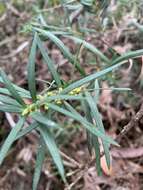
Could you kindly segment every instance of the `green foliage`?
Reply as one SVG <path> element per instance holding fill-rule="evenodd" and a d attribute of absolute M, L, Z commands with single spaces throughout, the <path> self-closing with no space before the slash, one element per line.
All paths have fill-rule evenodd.
<path fill-rule="evenodd" d="M 4 3 L 0 2 L 0 16 L 6 11 L 6 7 Z"/>
<path fill-rule="evenodd" d="M 24 123 L 25 119 L 26 118 L 20 118 L 18 122 L 14 128 L 12 129 L 4 143 L 0 151 L 0 165 L 1 165 L 3 161 L 6 156 L 8 151 L 15 140 L 18 133 L 22 127 Z"/>
<path fill-rule="evenodd" d="M 39 146 L 37 152 L 37 156 L 36 160 L 35 169 L 34 173 L 33 180 L 32 190 L 36 190 L 37 188 L 40 177 L 41 172 L 42 170 L 42 166 L 44 161 L 46 149 L 45 146 L 44 141 L 41 137 L 39 144 Z"/>
<path fill-rule="evenodd" d="M 36 100 L 36 87 L 35 72 L 35 62 L 36 56 L 37 40 L 37 33 L 35 33 L 31 49 L 29 57 L 28 70 L 28 78 L 29 90 L 33 101 L 35 102 Z"/>
<path fill-rule="evenodd" d="M 12 129 L 0 150 L 0 165 L 3 161 L 14 141 L 19 139 L 33 131 L 33 130 L 39 133 L 39 147 L 37 153 L 36 163 L 33 182 L 33 190 L 36 190 L 40 176 L 44 159 L 48 150 L 52 158 L 63 181 L 66 182 L 64 167 L 62 159 L 59 152 L 58 145 L 56 143 L 54 130 L 62 130 L 58 120 L 54 118 L 55 114 L 61 114 L 67 118 L 71 118 L 83 126 L 87 133 L 90 152 L 94 151 L 96 156 L 96 163 L 98 174 L 101 174 L 100 158 L 101 148 L 99 142 L 102 142 L 105 155 L 108 167 L 110 167 L 110 153 L 109 149 L 111 144 L 118 146 L 118 144 L 110 137 L 106 135 L 100 113 L 97 105 L 100 93 L 98 81 L 107 74 L 117 69 L 128 62 L 128 59 L 132 59 L 143 55 L 143 50 L 139 50 L 127 53 L 112 60 L 105 55 L 97 48 L 93 45 L 85 41 L 83 36 L 77 32 L 73 31 L 72 27 L 59 27 L 47 24 L 43 17 L 40 15 L 42 22 L 31 22 L 28 27 L 28 32 L 30 32 L 33 37 L 32 43 L 29 56 L 28 67 L 28 90 L 23 89 L 12 83 L 10 81 L 4 71 L 1 70 L 0 75 L 0 82 L 5 86 L 0 89 L 0 111 L 7 112 L 17 113 L 19 120 L 14 128 Z M 98 57 L 106 66 L 103 70 L 87 75 L 85 70 L 81 66 L 77 56 L 72 54 L 68 48 L 63 42 L 61 37 L 72 39 L 73 41 L 82 46 L 88 51 L 93 52 L 94 57 Z M 44 44 L 48 39 L 57 46 L 67 60 L 72 64 L 73 68 L 80 73 L 81 77 L 79 80 L 64 81 L 57 70 L 53 61 L 49 56 L 47 48 L 45 48 Z M 37 51 L 39 51 L 50 72 L 52 80 L 54 82 L 54 88 L 50 89 L 46 89 L 42 92 L 38 94 L 36 87 L 36 75 L 35 77 L 36 57 Z M 85 116 L 81 115 L 80 110 L 79 113 L 73 105 L 73 102 L 78 102 L 80 105 L 81 111 L 85 110 Z M 95 1 L 85 1 L 83 0 L 79 3 L 89 7 L 93 5 Z M 32 118 L 31 123 L 27 128 L 23 127 L 25 120 L 29 118 Z M 24 101 L 24 98 L 31 99 L 32 103 L 27 105 Z M 119 88 L 121 89 L 114 88 L 114 90 L 130 90 Z M 91 91 L 90 89 L 91 85 L 95 87 Z M 102 1 L 103 5 L 106 1 Z M 68 2 L 66 6 L 70 6 Z M 94 92 L 94 96 L 92 92 Z"/>

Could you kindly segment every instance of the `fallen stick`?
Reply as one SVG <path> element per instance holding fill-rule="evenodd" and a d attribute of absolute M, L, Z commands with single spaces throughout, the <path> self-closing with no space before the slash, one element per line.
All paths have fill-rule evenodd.
<path fill-rule="evenodd" d="M 134 127 L 138 125 L 139 121 L 142 119 L 143 115 L 143 103 L 140 108 L 140 109 L 136 114 L 127 125 L 125 125 L 123 129 L 120 133 L 116 138 L 116 140 L 115 138 L 116 142 L 120 143 L 122 138 Z"/>

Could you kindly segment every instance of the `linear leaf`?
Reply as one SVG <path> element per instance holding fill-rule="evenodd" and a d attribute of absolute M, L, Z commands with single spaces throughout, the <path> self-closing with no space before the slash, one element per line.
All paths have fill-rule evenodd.
<path fill-rule="evenodd" d="M 44 98 L 44 102 L 53 100 L 57 101 L 55 100 L 79 100 L 86 99 L 81 95 L 75 95 L 77 96 L 73 95 L 64 95 L 58 94 L 60 95 L 55 95 Z"/>
<path fill-rule="evenodd" d="M 74 89 L 75 88 L 79 87 L 87 83 L 100 77 L 108 73 L 117 68 L 125 63 L 126 62 L 122 62 L 115 65 L 112 65 L 112 66 L 105 69 L 101 71 L 91 74 L 90 75 L 83 78 L 75 82 L 74 82 L 67 87 L 61 92 L 63 93 L 67 93 Z"/>
<path fill-rule="evenodd" d="M 33 130 L 37 128 L 38 127 L 38 123 L 35 122 L 31 124 L 27 127 L 18 132 L 18 133 L 15 140 L 16 140 L 26 135 L 32 131 Z"/>
<path fill-rule="evenodd" d="M 71 113 L 71 112 L 56 105 L 50 103 L 48 104 L 49 108 L 50 108 L 67 116 L 72 118 L 81 123 L 82 123 L 83 126 L 87 129 L 93 134 L 99 137 L 104 139 L 105 140 L 110 143 L 118 146 L 118 143 L 116 142 L 111 138 L 107 136 L 106 136 L 102 133 L 89 122 L 79 114 L 76 115 L 76 114 Z"/>
<path fill-rule="evenodd" d="M 12 85 L 14 86 L 15 89 L 16 89 L 16 91 L 23 97 L 31 98 L 30 94 L 28 90 L 22 88 L 16 85 L 11 82 Z M 2 77 L 0 77 L 0 83 L 3 83 L 4 84 L 4 81 L 3 81 Z M 5 88 L 2 88 L 2 89 L 5 89 L 6 90 Z M 4 92 L 4 94 L 7 92 Z M 10 93 L 8 95 L 10 95 Z M 0 88 L 1 89 L 1 88 Z"/>
<path fill-rule="evenodd" d="M 45 150 L 45 145 L 42 138 L 40 138 L 39 146 L 38 149 L 37 154 L 35 167 L 33 179 L 32 190 L 37 190 L 37 188 L 40 177 L 42 169 L 42 167 L 44 160 L 45 156 L 45 152 L 46 148 Z"/>
<path fill-rule="evenodd" d="M 143 49 L 140 50 L 132 51 L 124 54 L 120 56 L 114 60 L 113 59 L 112 64 L 115 64 L 126 60 L 134 58 L 139 57 L 143 55 Z"/>
<path fill-rule="evenodd" d="M 102 171 L 100 157 L 100 146 L 98 138 L 92 135 L 92 142 L 95 150 L 96 156 L 95 160 L 96 158 L 96 166 L 98 175 L 101 176 L 102 175 Z"/>
<path fill-rule="evenodd" d="M 0 88 L 0 93 L 5 95 L 9 95 L 10 97 L 11 93 L 5 88 Z"/>
<path fill-rule="evenodd" d="M 44 60 L 48 66 L 49 69 L 52 75 L 58 86 L 61 86 L 61 81 L 58 73 L 55 68 L 54 63 L 51 59 L 46 51 L 46 49 L 43 45 L 42 42 L 38 36 L 37 38 L 37 44 L 39 48 L 44 59 Z"/>
<path fill-rule="evenodd" d="M 96 103 L 95 104 L 94 100 L 88 92 L 86 92 L 87 101 L 91 110 L 92 117 L 95 119 L 97 128 L 104 134 L 105 134 L 105 132 L 103 124 L 100 113 L 99 113 Z M 102 138 L 102 142 L 103 146 L 106 159 L 108 167 L 110 168 L 110 153 L 109 149 L 110 145 L 108 142 L 103 139 Z"/>
<path fill-rule="evenodd" d="M 12 129 L 4 143 L 0 151 L 0 165 L 1 165 L 3 161 L 7 154 L 7 153 L 9 150 L 11 146 L 15 140 L 16 137 L 18 133 L 22 127 L 24 123 L 25 119 L 26 118 L 20 118 L 18 122 L 15 126 L 13 129 L 12 127 Z"/>
<path fill-rule="evenodd" d="M 97 172 L 99 176 L 103 173 L 102 172 L 100 160 L 100 146 L 99 142 L 98 137 L 94 135 L 87 130 L 86 133 L 87 131 L 87 136 L 88 148 L 91 155 L 92 153 L 92 149 L 94 148 L 96 155 L 95 157 L 96 165 Z M 89 122 L 93 123 L 93 121 L 91 115 L 90 109 L 86 101 L 82 101 L 83 107 L 86 117 Z"/>
<path fill-rule="evenodd" d="M 95 93 L 94 97 L 93 97 L 96 104 L 98 103 L 100 91 L 98 79 L 96 79 L 95 82 L 94 86 L 95 88 L 94 93 Z"/>
<path fill-rule="evenodd" d="M 26 93 L 21 91 L 18 91 L 16 87 L 16 90 L 21 97 L 24 98 L 29 98 L 30 100 L 31 97 L 29 92 Z M 11 96 L 11 93 L 5 88 L 0 88 L 0 93 L 3 94 Z M 24 88 L 23 90 L 25 90 Z"/>
<path fill-rule="evenodd" d="M 75 66 L 79 72 L 83 75 L 85 75 L 85 73 L 83 69 L 80 65 L 75 59 L 71 53 L 70 53 L 69 49 L 65 46 L 63 42 L 53 34 L 52 33 L 52 32 L 44 30 L 39 28 L 33 27 L 33 29 L 34 29 L 38 32 L 44 36 L 48 37 L 48 38 L 56 44 L 63 54 L 65 58 L 67 58 L 71 64 L 75 65 Z"/>
<path fill-rule="evenodd" d="M 53 121 L 47 118 L 46 115 L 43 114 L 39 112 L 35 112 L 31 114 L 31 117 L 38 122 L 45 125 L 49 127 L 59 128 L 59 125 Z"/>
<path fill-rule="evenodd" d="M 98 49 L 93 45 L 82 39 L 81 39 L 78 37 L 66 35 L 63 35 L 66 37 L 71 39 L 76 42 L 76 43 L 81 44 L 90 51 L 100 57 L 100 59 L 106 62 L 106 63 L 110 63 L 110 60 L 107 58 L 109 57 L 107 57 Z"/>
<path fill-rule="evenodd" d="M 14 98 L 22 105 L 25 106 L 25 104 L 23 100 L 17 92 L 16 90 L 8 78 L 3 70 L 0 71 L 1 75 L 1 76 L 3 80 L 6 87 Z"/>
<path fill-rule="evenodd" d="M 0 94 L 0 102 L 1 102 L 11 105 L 19 107 L 23 108 L 20 106 L 22 105 L 17 102 L 17 101 L 10 97 L 3 95 Z"/>
<path fill-rule="evenodd" d="M 32 46 L 30 52 L 28 64 L 28 85 L 31 96 L 34 102 L 36 101 L 36 87 L 35 72 L 35 64 L 36 58 L 37 42 L 37 34 L 35 31 L 34 38 L 32 44 Z"/>
<path fill-rule="evenodd" d="M 59 151 L 56 144 L 54 139 L 51 133 L 48 129 L 48 128 L 42 125 L 39 126 L 42 126 L 37 129 L 40 131 L 41 135 L 43 138 L 46 145 L 47 146 L 50 153 L 54 162 L 55 163 L 60 174 L 64 182 L 66 181 L 65 176 L 65 174 L 63 164 L 60 156 Z"/>
<path fill-rule="evenodd" d="M 8 105 L 4 104 L 6 105 L 0 104 L 0 111 L 5 112 L 7 112 L 12 113 L 10 112 L 15 113 L 21 113 L 22 112 L 22 108 L 11 105 Z"/>
<path fill-rule="evenodd" d="M 92 118 L 91 118 L 89 106 L 88 106 L 86 101 L 81 101 L 82 105 L 81 105 L 84 112 L 85 116 L 88 121 L 92 123 Z M 87 143 L 89 152 L 92 156 L 92 150 L 93 146 L 92 141 L 92 136 L 96 137 L 94 138 L 99 138 L 89 132 L 90 131 L 86 130 L 87 138 Z"/>

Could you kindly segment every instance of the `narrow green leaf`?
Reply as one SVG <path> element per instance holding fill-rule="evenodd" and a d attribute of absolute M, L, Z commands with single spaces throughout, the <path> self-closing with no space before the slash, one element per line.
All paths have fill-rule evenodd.
<path fill-rule="evenodd" d="M 37 129 L 40 131 L 41 135 L 43 138 L 46 145 L 47 146 L 50 153 L 54 162 L 55 163 L 62 178 L 65 183 L 65 180 L 66 182 L 64 169 L 60 154 L 54 139 L 49 129 L 46 127 L 42 125 Z"/>
<path fill-rule="evenodd" d="M 42 169 L 43 161 L 44 163 L 45 153 L 45 149 L 46 151 L 45 145 L 42 138 L 40 138 L 39 146 L 38 148 L 36 160 L 35 169 L 33 179 L 32 190 L 37 190 L 38 182 L 39 182 Z"/>
<path fill-rule="evenodd" d="M 35 31 L 34 38 L 32 44 L 32 46 L 30 52 L 28 64 L 28 85 L 30 92 L 32 98 L 35 103 L 36 99 L 36 87 L 35 72 L 35 64 L 36 58 L 37 42 L 37 34 Z"/>
<path fill-rule="evenodd" d="M 83 75 L 85 75 L 85 73 L 83 69 L 80 65 L 78 62 L 77 64 L 77 62 L 73 56 L 70 52 L 68 48 L 64 45 L 62 41 L 53 34 L 52 33 L 52 32 L 44 30 L 39 28 L 33 27 L 34 31 L 35 30 L 44 36 L 45 36 L 50 39 L 50 40 L 56 44 L 63 54 L 65 58 L 67 58 L 71 64 L 75 65 L 75 66 L 79 72 Z"/>
<path fill-rule="evenodd" d="M 101 176 L 102 174 L 101 162 L 100 157 L 100 145 L 97 137 L 92 135 L 92 142 L 95 150 L 96 158 L 95 156 L 96 162 L 96 167 L 98 175 Z"/>
<path fill-rule="evenodd" d="M 50 108 L 65 115 L 74 119 L 79 122 L 87 129 L 93 134 L 99 137 L 104 139 L 105 140 L 110 143 L 118 146 L 118 143 L 116 142 L 111 138 L 107 136 L 106 136 L 100 132 L 97 128 L 93 127 L 94 126 L 79 114 L 74 114 L 70 112 L 65 109 L 59 107 L 59 106 L 49 103 L 48 105 L 49 107 Z"/>
<path fill-rule="evenodd" d="M 88 146 L 90 152 L 92 155 L 92 149 L 94 148 L 96 156 L 95 157 L 96 163 L 96 167 L 98 175 L 100 176 L 102 173 L 101 165 L 100 160 L 100 146 L 99 142 L 98 137 L 94 135 L 87 130 L 87 134 Z M 83 101 L 83 106 L 86 117 L 89 122 L 93 123 L 92 117 L 91 116 L 91 112 L 89 107 L 86 101 Z"/>
<path fill-rule="evenodd" d="M 95 85 L 94 86 L 95 88 L 94 93 L 95 93 L 94 97 L 93 97 L 96 104 L 98 103 L 100 91 L 98 79 L 95 80 Z"/>
<path fill-rule="evenodd" d="M 101 172 L 100 157 L 100 149 L 98 139 L 97 137 L 98 135 L 94 133 L 87 127 L 87 132 L 88 130 L 87 134 L 89 135 L 89 131 L 91 134 L 91 139 L 88 139 L 92 141 L 89 143 L 93 143 L 94 149 L 95 147 L 96 155 L 96 163 L 98 174 L 99 175 L 101 175 L 102 171 Z M 66 103 L 66 105 L 72 113 L 77 114 L 75 115 L 79 115 L 77 111 L 73 108 L 71 108 L 73 107 L 69 105 L 71 104 Z M 105 153 L 106 151 L 105 155 L 108 156 L 107 152 L 108 153 L 109 153 L 107 148 L 109 147 L 105 147 Z M 101 140 L 103 140 L 107 143 L 109 143 L 108 145 L 111 143 L 108 141 L 106 142 L 107 135 L 106 137 Z M 83 125 L 86 123 L 86 120 L 84 121 L 82 121 L 82 117 L 81 119 L 81 122 Z M 91 115 L 90 117 L 88 113 L 89 119 L 88 117 L 89 121 L 93 122 L 91 120 Z M 90 127 L 92 127 L 92 130 L 93 128 L 96 129 L 94 125 Z M 105 132 L 101 130 L 98 128 L 100 131 L 104 133 L 105 136 Z M 88 124 L 86 124 L 90 126 L 92 124 L 90 123 Z M 84 122 L 83 124 L 82 122 L 83 122 Z"/>
<path fill-rule="evenodd" d="M 25 106 L 25 104 L 23 100 L 17 92 L 12 84 L 8 78 L 3 70 L 0 71 L 1 75 L 1 76 L 3 80 L 6 87 L 14 98 L 22 105 Z"/>
<path fill-rule="evenodd" d="M 25 121 L 25 118 L 20 118 L 18 122 L 14 128 L 12 128 L 12 129 L 4 143 L 1 149 L 0 150 L 0 165 L 1 165 L 3 161 L 7 154 L 7 153 L 9 150 L 11 146 L 15 140 L 16 137 L 18 133 L 22 127 Z"/>
<path fill-rule="evenodd" d="M 56 100 L 54 101 L 59 100 L 79 100 L 86 99 L 81 95 L 75 95 L 77 96 L 73 95 L 64 95 L 58 94 L 60 95 L 55 95 L 44 98 L 44 102 L 48 101 L 46 102 L 48 102 L 52 100 Z"/>
<path fill-rule="evenodd" d="M 112 65 L 112 66 L 105 69 L 101 71 L 91 74 L 88 76 L 84 77 L 84 78 L 72 83 L 73 84 L 71 84 L 62 91 L 62 93 L 67 93 L 74 89 L 75 88 L 79 87 L 91 81 L 103 76 L 104 75 L 108 73 L 117 68 L 125 63 L 126 62 L 122 62 L 115 65 Z"/>
<path fill-rule="evenodd" d="M 77 110 L 73 108 L 68 102 L 64 101 L 64 104 L 65 106 L 68 110 L 69 111 L 74 115 L 79 117 L 80 120 L 80 118 L 83 119 L 81 115 L 76 111 Z M 66 109 L 65 111 L 67 111 Z M 63 111 L 64 111 L 64 110 L 63 109 Z"/>
<path fill-rule="evenodd" d="M 7 112 L 12 113 L 10 112 L 15 113 L 21 113 L 22 112 L 22 108 L 11 105 L 8 105 L 4 104 L 6 105 L 0 104 L 0 111 L 5 112 Z"/>
<path fill-rule="evenodd" d="M 110 63 L 110 61 L 107 56 L 106 56 L 98 49 L 93 45 L 82 39 L 81 39 L 78 37 L 66 35 L 63 35 L 66 37 L 71 39 L 76 42 L 76 43 L 81 44 L 87 49 L 99 57 L 100 57 L 100 59 L 104 61 L 106 63 Z"/>
<path fill-rule="evenodd" d="M 115 91 L 113 90 L 120 91 L 131 91 L 133 89 L 129 88 L 119 88 L 111 87 L 109 90 Z"/>
<path fill-rule="evenodd" d="M 45 125 L 49 127 L 55 128 L 59 128 L 59 125 L 53 121 L 47 118 L 46 115 L 43 114 L 39 112 L 35 112 L 30 115 L 34 120 L 35 120 L 40 123 Z"/>
<path fill-rule="evenodd" d="M 30 92 L 26 93 L 23 91 L 22 93 L 22 90 L 20 91 L 17 90 L 17 87 L 16 90 L 19 95 L 23 98 L 27 98 L 31 99 L 30 93 L 28 93 Z M 2 94 L 11 96 L 11 93 L 5 88 L 0 88 L 0 93 Z M 26 89 L 22 89 L 24 90 Z"/>
<path fill-rule="evenodd" d="M 88 92 L 86 92 L 87 101 L 91 110 L 92 117 L 95 119 L 97 128 L 104 134 L 105 134 L 105 132 L 103 124 L 100 113 L 99 113 L 96 103 L 95 104 L 94 100 Z M 103 139 L 102 138 L 102 142 L 103 146 L 106 159 L 108 167 L 110 168 L 110 153 L 109 149 L 110 145 L 108 142 Z"/>
<path fill-rule="evenodd" d="M 122 62 L 126 60 L 134 58 L 139 57 L 143 55 L 143 49 L 140 50 L 132 51 L 124 54 L 120 56 L 114 60 L 113 59 L 112 64 L 116 64 L 120 62 Z"/>
<path fill-rule="evenodd" d="M 38 123 L 35 122 L 31 124 L 27 127 L 18 132 L 18 133 L 15 140 L 19 139 L 24 136 L 30 133 L 30 132 L 38 127 Z"/>
<path fill-rule="evenodd" d="M 31 98 L 30 92 L 29 91 L 18 86 L 14 84 L 13 85 L 14 87 L 21 97 Z"/>
<path fill-rule="evenodd" d="M 31 98 L 29 91 L 27 91 L 27 90 L 20 87 L 12 83 L 11 83 L 22 98 L 23 97 Z M 11 93 L 5 88 L 0 88 L 0 93 L 7 94 L 7 95 L 11 95 Z M 0 79 L 0 83 L 3 83 L 4 85 L 4 82 L 1 76 Z"/>
<path fill-rule="evenodd" d="M 18 107 L 19 107 L 23 108 L 20 106 L 22 105 L 17 102 L 17 101 L 10 97 L 3 95 L 0 94 L 0 102 L 4 103 Z"/>
<path fill-rule="evenodd" d="M 37 44 L 39 48 L 44 59 L 44 60 L 48 66 L 49 69 L 54 79 L 58 86 L 61 86 L 61 82 L 58 72 L 56 71 L 54 63 L 51 59 L 46 51 L 47 49 L 43 46 L 42 42 L 38 36 L 37 38 Z"/>
<path fill-rule="evenodd" d="M 88 121 L 92 123 L 92 118 L 91 118 L 89 106 L 88 106 L 86 101 L 81 101 L 82 105 L 81 105 L 84 112 L 85 116 Z M 89 132 L 90 131 L 86 130 L 87 138 L 87 143 L 89 152 L 92 156 L 92 150 L 93 146 L 92 141 L 92 136 L 96 137 L 94 138 L 99 138 Z"/>
<path fill-rule="evenodd" d="M 0 93 L 5 95 L 9 95 L 10 97 L 11 93 L 5 88 L 0 88 Z"/>

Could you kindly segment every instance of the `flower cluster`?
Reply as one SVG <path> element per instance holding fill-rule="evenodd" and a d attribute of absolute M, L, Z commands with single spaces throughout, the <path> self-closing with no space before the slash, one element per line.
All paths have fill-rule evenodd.
<path fill-rule="evenodd" d="M 43 101 L 48 97 L 55 96 L 60 94 L 62 92 L 63 88 L 58 88 L 60 89 L 56 90 L 49 91 L 43 95 L 38 95 L 37 97 L 37 101 L 36 103 L 28 104 L 24 110 L 23 109 L 22 116 L 30 115 L 29 114 L 33 112 L 34 112 L 42 107 L 45 109 L 43 110 L 47 110 L 49 109 L 48 104 L 46 101 Z M 67 94 L 72 95 L 74 95 L 75 96 L 81 93 L 83 88 L 84 87 L 79 87 L 74 89 Z M 55 99 L 54 102 L 55 103 L 58 105 L 61 105 L 62 104 L 62 100 L 58 98 L 59 99 Z M 44 102 L 41 104 L 39 103 Z"/>

